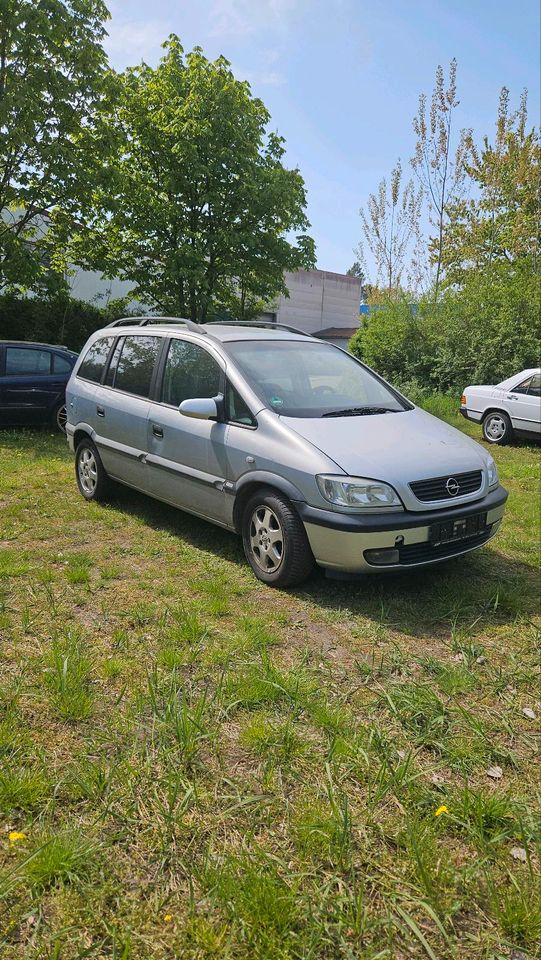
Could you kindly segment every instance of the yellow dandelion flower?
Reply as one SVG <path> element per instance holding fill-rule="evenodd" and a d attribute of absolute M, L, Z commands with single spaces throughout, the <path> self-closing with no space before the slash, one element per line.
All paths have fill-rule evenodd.
<path fill-rule="evenodd" d="M 436 810 L 434 815 L 437 817 L 445 813 L 449 813 L 448 807 L 445 805 L 440 805 Z"/>
<path fill-rule="evenodd" d="M 8 835 L 9 843 L 14 844 L 22 840 L 26 840 L 26 834 L 23 832 L 15 831 L 11 831 Z"/>
<path fill-rule="evenodd" d="M 165 914 L 163 919 L 165 923 L 171 923 L 173 920 L 173 916 L 170 914 Z"/>

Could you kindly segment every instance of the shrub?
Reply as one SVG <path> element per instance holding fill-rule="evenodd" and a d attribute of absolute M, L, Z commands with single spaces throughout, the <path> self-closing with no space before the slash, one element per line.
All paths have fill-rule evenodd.
<path fill-rule="evenodd" d="M 107 307 L 101 307 L 66 297 L 52 299 L 35 297 L 25 298 L 11 293 L 0 296 L 0 339 L 10 339 L 34 341 L 64 345 L 78 352 L 93 331 L 126 314 L 122 301 L 111 301 Z"/>
<path fill-rule="evenodd" d="M 437 303 L 424 298 L 415 308 L 405 300 L 387 302 L 372 314 L 351 340 L 350 347 L 353 353 L 392 382 L 416 387 L 408 393 L 414 401 L 420 399 L 419 390 L 460 393 L 465 386 L 472 383 L 498 383 L 513 373 L 538 364 L 541 333 L 541 280 L 538 275 L 519 268 L 513 271 L 494 268 L 490 273 L 470 272 L 460 290 L 448 290 Z"/>

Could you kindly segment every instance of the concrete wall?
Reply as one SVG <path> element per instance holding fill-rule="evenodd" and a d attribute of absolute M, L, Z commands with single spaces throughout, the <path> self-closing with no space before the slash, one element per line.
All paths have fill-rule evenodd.
<path fill-rule="evenodd" d="M 124 281 L 114 280 L 106 280 L 98 271 L 86 271 L 75 266 L 73 275 L 69 275 L 67 279 L 71 294 L 75 298 L 87 302 L 92 302 L 99 306 L 106 306 L 109 301 L 127 295 L 132 285 Z"/>
<path fill-rule="evenodd" d="M 133 283 L 117 279 L 105 279 L 98 271 L 84 270 L 78 267 L 72 267 L 70 272 L 66 278 L 70 289 L 71 296 L 82 301 L 92 303 L 99 307 L 104 307 L 108 305 L 109 301 L 127 296 L 133 288 Z M 127 306 L 132 307 L 142 306 L 136 301 L 132 301 Z"/>
<path fill-rule="evenodd" d="M 321 270 L 312 270 L 285 274 L 285 280 L 289 293 L 289 299 L 281 295 L 274 304 L 269 305 L 267 316 L 274 313 L 276 321 L 298 327 L 306 332 L 315 334 L 319 331 L 327 328 L 344 327 L 348 328 L 357 327 L 359 323 L 360 282 L 358 278 Z"/>

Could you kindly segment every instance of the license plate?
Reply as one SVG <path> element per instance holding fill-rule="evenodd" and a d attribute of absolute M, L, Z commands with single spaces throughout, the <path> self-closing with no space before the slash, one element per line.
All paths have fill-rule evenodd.
<path fill-rule="evenodd" d="M 435 524 L 430 527 L 429 538 L 430 543 L 435 546 L 465 539 L 475 536 L 483 532 L 486 528 L 487 513 L 480 514 L 443 522 Z"/>

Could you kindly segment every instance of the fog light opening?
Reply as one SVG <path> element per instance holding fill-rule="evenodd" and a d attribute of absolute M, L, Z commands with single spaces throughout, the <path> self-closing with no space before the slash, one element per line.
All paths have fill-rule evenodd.
<path fill-rule="evenodd" d="M 384 549 L 372 549 L 364 551 L 365 560 L 372 565 L 390 565 L 399 563 L 399 550 L 395 548 L 386 548 Z"/>

